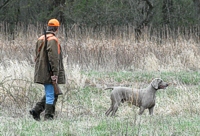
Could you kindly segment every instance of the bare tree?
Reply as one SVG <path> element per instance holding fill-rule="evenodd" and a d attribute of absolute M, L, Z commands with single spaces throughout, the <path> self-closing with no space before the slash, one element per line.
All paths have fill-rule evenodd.
<path fill-rule="evenodd" d="M 163 14 L 163 23 L 165 24 L 169 24 L 171 19 L 171 17 L 173 10 L 173 0 L 163 0 L 162 12 Z"/>
<path fill-rule="evenodd" d="M 200 18 L 200 0 L 193 0 L 196 13 L 196 14 L 199 20 Z"/>
<path fill-rule="evenodd" d="M 152 13 L 154 6 L 153 8 L 153 4 L 148 0 L 144 0 L 145 2 L 144 10 L 143 8 L 142 11 L 143 9 L 144 18 L 137 26 L 135 29 L 136 35 L 136 39 L 140 39 L 139 38 L 142 32 L 142 29 L 149 24 L 153 17 L 153 11 Z"/>

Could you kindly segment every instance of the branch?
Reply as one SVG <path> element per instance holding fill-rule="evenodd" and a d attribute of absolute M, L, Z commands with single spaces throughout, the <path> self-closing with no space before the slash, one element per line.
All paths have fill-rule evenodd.
<path fill-rule="evenodd" d="M 0 6 L 0 9 L 4 8 L 9 2 L 11 0 L 6 0 L 8 1 L 5 1 L 3 5 Z"/>

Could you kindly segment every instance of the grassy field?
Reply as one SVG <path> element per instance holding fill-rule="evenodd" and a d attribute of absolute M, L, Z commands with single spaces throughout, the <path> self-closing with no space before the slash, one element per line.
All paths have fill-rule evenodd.
<path fill-rule="evenodd" d="M 1 125 L 0 129 L 1 135 L 34 135 L 42 136 L 51 135 L 55 136 L 66 135 L 88 136 L 89 135 L 93 136 L 114 135 L 154 135 L 200 135 L 200 128 L 198 124 L 200 116 L 200 100 L 199 96 L 200 92 L 199 80 L 200 76 L 199 72 L 159 72 L 148 72 L 140 71 L 130 72 L 126 71 L 110 72 L 102 72 L 96 71 L 84 72 L 78 71 L 77 68 L 72 70 L 72 74 L 76 73 L 76 77 L 80 77 L 84 82 L 80 80 L 75 82 L 74 78 L 69 80 L 73 80 L 70 85 L 65 85 L 61 86 L 64 92 L 64 96 L 60 96 L 57 107 L 57 112 L 55 120 L 51 121 L 46 121 L 36 122 L 29 116 L 28 111 L 37 100 L 41 93 L 37 92 L 28 92 L 27 98 L 20 98 L 21 94 L 16 93 L 8 94 L 9 91 L 15 88 L 13 83 L 8 90 L 6 86 L 6 82 L 1 85 L 6 93 L 7 98 L 1 104 Z M 120 85 L 141 88 L 146 87 L 154 77 L 158 77 L 159 73 L 162 79 L 170 83 L 170 85 L 167 89 L 158 91 L 157 94 L 155 111 L 153 116 L 149 116 L 147 110 L 143 115 L 139 116 L 137 107 L 129 105 L 126 103 L 121 106 L 118 111 L 116 117 L 106 117 L 105 112 L 110 106 L 110 90 L 103 90 L 104 87 L 109 86 L 116 86 Z M 29 91 L 34 91 L 35 87 L 29 83 L 25 81 L 28 85 L 24 86 L 23 88 Z M 37 95 L 35 100 L 33 98 L 33 94 Z M 19 98 L 22 100 L 16 100 L 12 97 Z M 43 89 L 39 85 L 38 89 Z M 16 89 L 20 87 L 18 85 Z M 42 115 L 41 114 L 43 120 L 43 113 Z"/>
<path fill-rule="evenodd" d="M 43 121 L 44 112 L 41 115 L 42 121 L 38 122 L 32 119 L 28 112 L 41 97 L 44 93 L 43 86 L 33 83 L 34 65 L 34 47 L 36 39 L 31 39 L 42 32 L 31 28 L 24 36 L 22 32 L 18 33 L 17 39 L 10 40 L 3 31 L 0 35 L 1 44 L 0 70 L 0 135 L 5 136 L 134 136 L 195 136 L 200 135 L 200 86 L 199 82 L 200 78 L 199 65 L 199 45 L 191 39 L 187 40 L 183 38 L 175 39 L 168 39 L 159 44 L 148 39 L 144 39 L 137 43 L 131 34 L 125 37 L 123 35 L 113 39 L 105 36 L 93 38 L 95 36 L 90 34 L 80 37 L 75 37 L 80 34 L 75 30 L 75 34 L 67 39 L 63 38 L 64 34 L 63 30 L 60 31 L 59 36 L 63 45 L 64 55 L 64 59 L 67 81 L 66 85 L 61 85 L 64 95 L 60 96 L 56 108 L 56 115 L 54 121 Z M 159 90 L 156 95 L 156 104 L 153 116 L 149 116 L 146 110 L 142 116 L 137 115 L 139 109 L 126 103 L 119 107 L 115 117 L 106 117 L 105 114 L 110 105 L 110 90 L 104 90 L 104 88 L 112 86 L 126 86 L 136 88 L 145 88 L 156 76 L 171 84 L 166 90 Z"/>

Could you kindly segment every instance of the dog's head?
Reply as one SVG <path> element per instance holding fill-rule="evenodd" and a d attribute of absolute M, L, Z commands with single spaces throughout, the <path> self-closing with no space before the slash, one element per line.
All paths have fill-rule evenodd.
<path fill-rule="evenodd" d="M 160 78 L 156 78 L 152 80 L 154 81 L 151 82 L 152 87 L 156 89 L 156 90 L 161 89 L 165 89 L 169 84 L 165 82 L 161 79 Z"/>

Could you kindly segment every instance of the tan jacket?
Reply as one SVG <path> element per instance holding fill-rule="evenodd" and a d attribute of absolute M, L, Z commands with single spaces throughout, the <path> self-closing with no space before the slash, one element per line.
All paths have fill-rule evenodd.
<path fill-rule="evenodd" d="M 35 62 L 35 67 L 34 82 L 37 83 L 43 84 L 47 84 L 51 83 L 51 78 L 50 74 L 48 70 L 47 57 L 46 52 L 49 52 L 48 53 L 48 58 L 54 75 L 58 76 L 58 84 L 65 84 L 66 82 L 64 67 L 63 63 L 62 52 L 60 44 L 58 40 L 55 36 L 55 34 L 51 32 L 47 32 L 46 38 L 47 36 L 47 51 L 44 48 L 45 44 L 44 40 L 45 38 L 43 34 L 38 40 L 36 44 L 36 50 L 35 48 L 36 55 Z"/>

